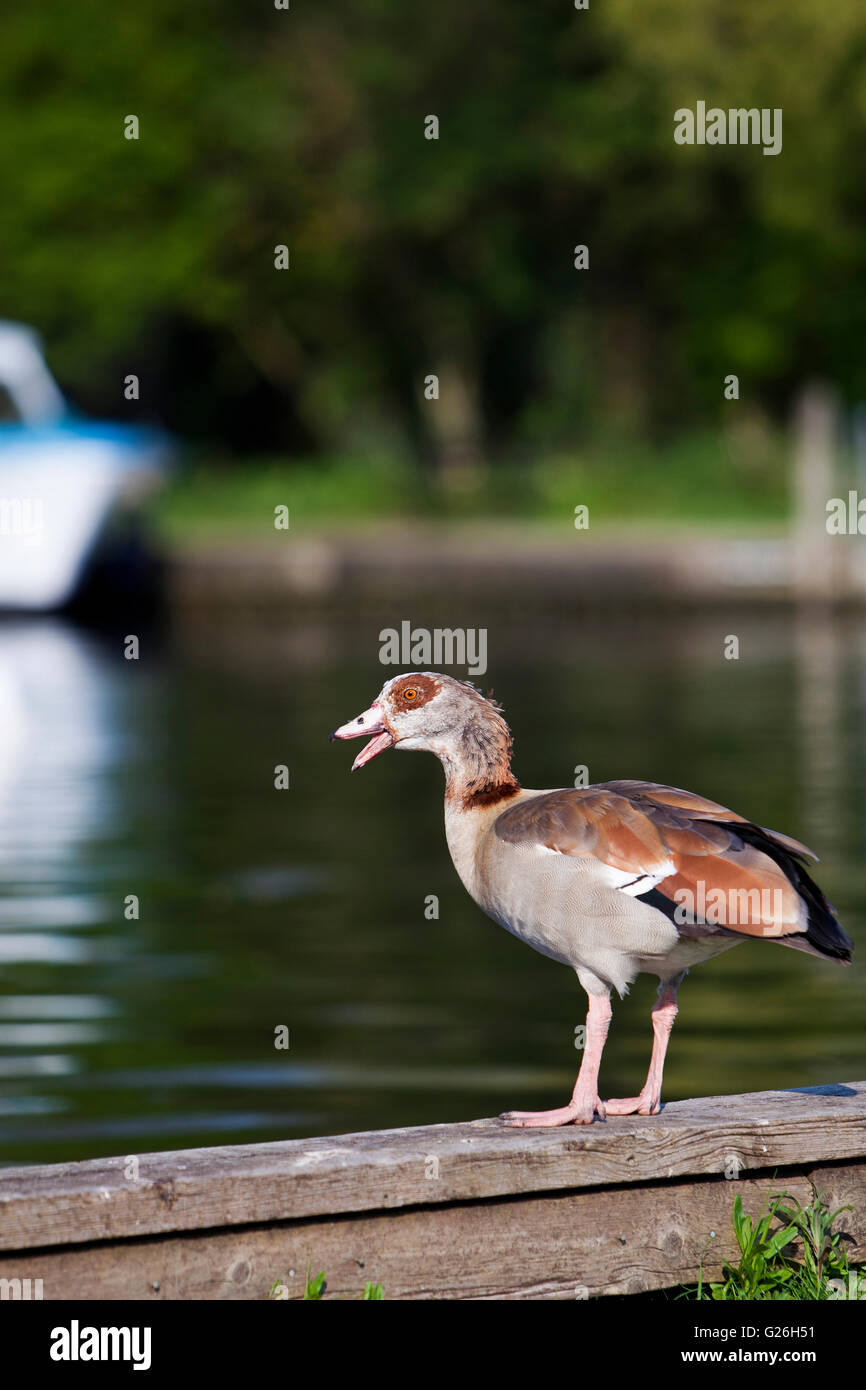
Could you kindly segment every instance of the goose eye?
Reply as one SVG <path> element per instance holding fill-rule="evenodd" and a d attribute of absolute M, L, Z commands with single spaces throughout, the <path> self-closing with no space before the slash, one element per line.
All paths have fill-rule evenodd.
<path fill-rule="evenodd" d="M 408 688 L 403 691 L 403 699 L 410 702 L 415 700 L 417 696 L 417 692 L 415 688 Z"/>

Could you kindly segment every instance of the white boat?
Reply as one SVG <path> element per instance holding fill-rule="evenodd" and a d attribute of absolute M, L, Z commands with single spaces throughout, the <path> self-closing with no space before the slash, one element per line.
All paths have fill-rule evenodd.
<path fill-rule="evenodd" d="M 72 412 L 46 364 L 38 336 L 27 326 L 0 320 L 0 609 L 53 610 L 67 604 L 75 595 L 115 513 L 133 506 L 162 480 L 169 453 L 169 438 L 158 431 L 91 420 Z"/>

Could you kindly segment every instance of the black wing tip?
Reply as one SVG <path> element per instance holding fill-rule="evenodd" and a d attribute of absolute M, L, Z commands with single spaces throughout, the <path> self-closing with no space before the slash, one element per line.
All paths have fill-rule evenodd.
<path fill-rule="evenodd" d="M 818 954 L 845 964 L 852 963 L 854 943 L 841 926 L 834 914 L 832 906 L 824 900 L 827 908 L 816 914 L 810 902 L 808 921 L 805 939 Z"/>
<path fill-rule="evenodd" d="M 852 962 L 854 943 L 840 924 L 833 905 L 800 862 L 794 861 L 796 873 L 791 879 L 807 909 L 807 927 L 803 937 L 810 948 L 818 955 L 847 964 Z"/>
<path fill-rule="evenodd" d="M 741 838 L 771 858 L 783 871 L 807 909 L 807 926 L 805 932 L 792 933 L 789 937 L 776 938 L 779 942 L 810 953 L 845 964 L 851 964 L 854 944 L 839 922 L 832 904 L 806 869 L 802 854 L 784 845 L 761 827 L 749 822 L 724 824 Z"/>

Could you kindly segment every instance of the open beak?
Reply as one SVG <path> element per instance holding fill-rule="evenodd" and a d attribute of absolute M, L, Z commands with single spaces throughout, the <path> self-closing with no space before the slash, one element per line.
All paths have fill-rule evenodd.
<path fill-rule="evenodd" d="M 375 704 L 359 716 L 333 731 L 330 736 L 331 742 L 335 739 L 346 740 L 374 735 L 355 758 L 351 770 L 354 771 L 394 745 L 394 738 L 386 729 L 383 720 L 381 707 Z"/>

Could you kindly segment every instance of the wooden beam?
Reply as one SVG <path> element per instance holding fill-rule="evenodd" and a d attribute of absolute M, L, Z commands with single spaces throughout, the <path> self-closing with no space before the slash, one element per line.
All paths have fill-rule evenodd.
<path fill-rule="evenodd" d="M 659 1116 L 611 1118 L 604 1124 L 548 1130 L 510 1130 L 496 1120 L 380 1131 L 323 1138 L 140 1155 L 137 1180 L 126 1179 L 127 1157 L 0 1171 L 0 1251 L 317 1216 L 482 1199 L 499 1196 L 644 1182 L 693 1175 L 712 1175 L 866 1157 L 866 1081 L 842 1085 L 691 1100 L 666 1105 Z"/>
<path fill-rule="evenodd" d="M 841 1222 L 851 1235 L 851 1257 L 866 1257 L 863 1192 L 866 1187 L 866 1081 L 815 1088 L 694 1100 L 667 1105 L 660 1116 L 616 1118 L 584 1128 L 512 1130 L 493 1120 L 254 1145 L 140 1155 L 135 1178 L 127 1157 L 0 1171 L 0 1279 L 43 1279 L 45 1298 L 264 1298 L 276 1278 L 299 1297 L 308 1262 L 327 1273 L 331 1292 L 357 1298 L 366 1279 L 384 1283 L 389 1298 L 575 1298 L 664 1287 L 718 1275 L 723 1260 L 732 1258 L 731 1210 L 735 1191 L 754 1212 L 771 1193 L 786 1189 L 806 1203 L 823 1191 L 832 1207 L 851 1203 L 857 1209 Z"/>
<path fill-rule="evenodd" d="M 866 1258 L 866 1219 L 862 1198 L 866 1177 L 863 1166 L 729 1180 L 719 1178 L 434 1206 L 149 1238 L 0 1256 L 0 1279 L 42 1279 L 45 1300 L 185 1299 L 264 1300 L 278 1279 L 291 1300 L 302 1298 L 307 1267 L 327 1274 L 327 1296 L 358 1299 L 366 1280 L 381 1283 L 388 1299 L 580 1299 L 620 1293 L 635 1293 L 719 1278 L 723 1261 L 738 1258 L 730 1220 L 734 1195 L 739 1193 L 747 1210 L 757 1214 L 770 1195 L 783 1189 L 807 1205 L 818 1191 L 826 1191 L 834 1207 L 851 1202 L 858 1210 L 842 1220 L 851 1234 L 851 1260 Z"/>

